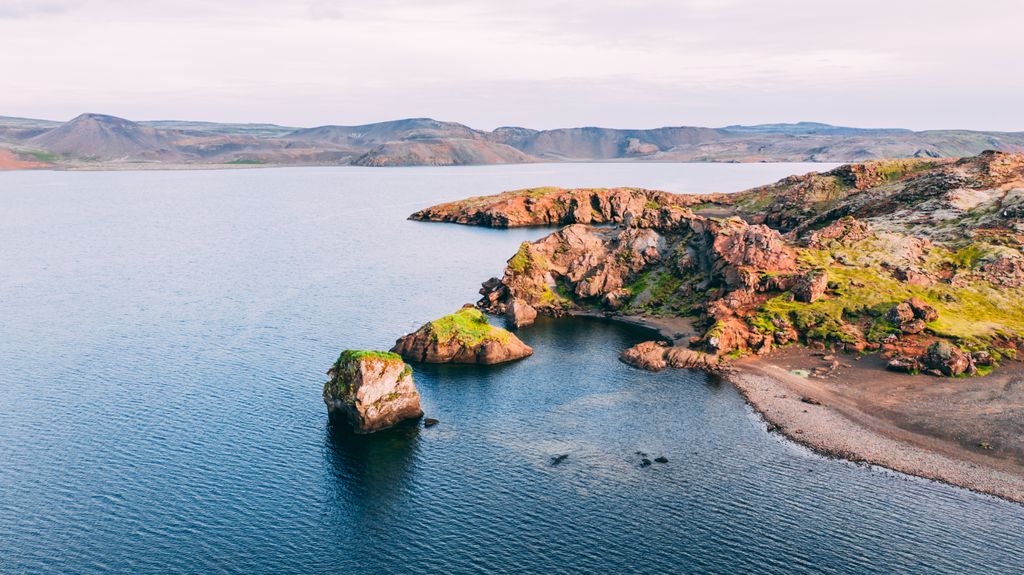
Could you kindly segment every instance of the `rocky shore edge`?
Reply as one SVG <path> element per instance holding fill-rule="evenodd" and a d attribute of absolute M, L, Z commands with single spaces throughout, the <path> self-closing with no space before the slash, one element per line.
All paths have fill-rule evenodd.
<path fill-rule="evenodd" d="M 769 432 L 774 432 L 823 456 L 882 467 L 900 473 L 944 483 L 1024 505 L 1024 477 L 919 445 L 930 438 L 914 435 L 864 413 L 856 421 L 837 409 L 821 404 L 800 393 L 799 387 L 786 379 L 797 377 L 761 360 L 757 363 L 738 363 L 718 374 L 735 387 L 751 407 L 765 422 Z"/>
<path fill-rule="evenodd" d="M 936 442 L 931 438 L 912 434 L 880 419 L 857 411 L 858 421 L 832 406 L 813 399 L 822 392 L 815 388 L 814 381 L 801 378 L 772 363 L 771 358 L 753 357 L 724 364 L 697 364 L 684 366 L 717 376 L 734 387 L 764 423 L 769 433 L 775 433 L 822 456 L 848 461 L 855 464 L 876 466 L 915 477 L 939 482 L 1024 505 L 1024 477 L 956 456 L 961 450 L 956 446 L 946 446 L 945 454 L 931 446 L 920 446 L 921 442 Z M 650 329 L 671 349 L 674 342 L 684 342 L 689 334 L 677 320 L 684 318 L 664 318 L 635 315 L 618 315 L 577 312 L 571 316 L 597 318 Z"/>

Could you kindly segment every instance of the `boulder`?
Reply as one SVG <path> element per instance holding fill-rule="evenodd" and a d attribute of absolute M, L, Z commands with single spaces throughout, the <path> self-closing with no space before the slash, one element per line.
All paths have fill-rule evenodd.
<path fill-rule="evenodd" d="M 904 357 L 902 356 L 893 358 L 887 363 L 886 368 L 891 371 L 906 373 L 916 373 L 920 372 L 922 366 L 919 360 L 913 357 Z"/>
<path fill-rule="evenodd" d="M 899 329 L 904 333 L 909 334 L 918 334 L 923 332 L 926 328 L 925 322 L 921 319 L 915 318 L 899 325 Z"/>
<path fill-rule="evenodd" d="M 388 428 L 404 420 L 420 418 L 423 414 L 420 404 L 420 397 L 415 387 L 411 368 L 405 364 L 401 357 L 393 353 L 376 351 L 347 350 L 342 352 L 332 368 L 327 373 L 331 379 L 324 384 L 323 397 L 330 413 L 343 415 L 356 433 L 365 434 Z"/>
<path fill-rule="evenodd" d="M 659 371 L 665 368 L 668 364 L 665 357 L 667 351 L 666 347 L 655 341 L 647 341 L 636 345 L 626 350 L 620 354 L 620 360 L 631 366 L 652 371 Z"/>
<path fill-rule="evenodd" d="M 827 288 L 828 282 L 828 275 L 826 269 L 814 269 L 798 277 L 792 289 L 793 294 L 796 301 L 811 303 L 821 298 L 824 294 Z"/>
<path fill-rule="evenodd" d="M 514 299 L 507 305 L 506 316 L 509 322 L 517 328 L 532 325 L 535 321 L 538 314 L 535 308 L 521 299 Z"/>
<path fill-rule="evenodd" d="M 906 302 L 911 308 L 915 316 L 916 317 L 924 322 L 932 322 L 938 319 L 939 315 L 936 309 L 919 298 L 914 297 L 906 301 Z"/>
<path fill-rule="evenodd" d="M 489 324 L 486 317 L 480 310 L 473 308 L 464 308 L 454 313 L 424 325 L 415 332 L 399 338 L 391 351 L 398 354 L 407 361 L 433 363 L 492 364 L 516 360 L 531 355 L 534 350 L 510 332 Z"/>
<path fill-rule="evenodd" d="M 718 356 L 683 347 L 669 346 L 662 342 L 648 341 L 636 345 L 624 351 L 620 356 L 620 360 L 631 366 L 652 371 L 660 371 L 666 367 L 700 369 L 707 371 L 715 371 L 719 368 L 718 361 Z"/>
<path fill-rule="evenodd" d="M 972 358 L 957 347 L 946 341 L 939 340 L 930 345 L 926 352 L 924 360 L 926 367 L 940 371 L 944 376 L 955 376 L 976 371 Z"/>
<path fill-rule="evenodd" d="M 914 319 L 915 315 L 913 310 L 909 304 L 903 302 L 895 305 L 886 313 L 886 319 L 893 324 L 899 326 Z"/>

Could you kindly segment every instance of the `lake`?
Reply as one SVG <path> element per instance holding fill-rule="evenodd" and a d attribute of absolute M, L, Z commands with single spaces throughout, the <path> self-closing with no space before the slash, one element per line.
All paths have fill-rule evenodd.
<path fill-rule="evenodd" d="M 519 334 L 536 352 L 524 361 L 502 366 L 414 366 L 425 414 L 442 422 L 433 428 L 408 427 L 358 439 L 332 430 L 320 395 L 327 368 L 344 348 L 388 349 L 397 337 L 476 298 L 480 282 L 499 273 L 520 242 L 544 236 L 544 229 L 495 230 L 407 221 L 410 212 L 443 201 L 531 186 L 644 186 L 678 192 L 734 191 L 827 166 L 791 164 L 551 164 L 449 168 L 309 168 L 152 172 L 0 172 L 0 573 L 539 573 L 1012 573 L 1024 568 L 1024 507 L 929 481 L 824 458 L 765 431 L 765 425 L 729 384 L 695 371 L 641 372 L 617 361 L 620 350 L 652 336 L 641 329 L 595 320 L 543 320 Z M 641 468 L 638 451 L 670 461 Z M 570 457 L 555 467 L 549 461 L 559 453 Z"/>

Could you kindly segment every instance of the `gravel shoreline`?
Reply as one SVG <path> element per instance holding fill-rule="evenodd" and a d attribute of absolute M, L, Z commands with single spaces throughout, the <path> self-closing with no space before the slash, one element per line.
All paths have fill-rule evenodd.
<path fill-rule="evenodd" d="M 916 445 L 905 437 L 910 433 L 895 428 L 886 422 L 863 413 L 852 419 L 848 411 L 829 407 L 827 398 L 822 405 L 815 394 L 822 391 L 813 381 L 790 373 L 779 367 L 756 360 L 736 364 L 723 377 L 733 384 L 768 424 L 770 430 L 777 431 L 789 439 L 824 455 L 876 465 L 911 475 L 939 481 L 1024 504 L 1024 476 Z"/>

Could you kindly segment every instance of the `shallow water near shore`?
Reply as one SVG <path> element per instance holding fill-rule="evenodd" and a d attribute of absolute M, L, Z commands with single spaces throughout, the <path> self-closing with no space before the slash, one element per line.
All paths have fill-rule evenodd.
<path fill-rule="evenodd" d="M 519 242 L 543 236 L 548 229 L 493 230 L 406 221 L 408 213 L 437 202 L 529 186 L 644 186 L 678 192 L 732 191 L 827 166 L 769 164 L 548 164 L 467 168 L 296 168 L 198 172 L 0 172 L 0 573 L 387 573 L 568 572 L 1011 573 L 1024 568 L 1024 507 L 941 484 L 822 458 L 770 434 L 729 384 L 693 371 L 640 372 L 617 362 L 619 351 L 651 336 L 646 330 L 592 319 L 543 320 L 520 334 L 537 352 L 525 361 L 495 367 L 415 366 L 426 415 L 441 420 L 436 427 L 407 426 L 369 437 L 353 437 L 332 429 L 320 396 L 325 371 L 343 348 L 390 348 L 396 337 L 475 298 L 480 282 L 499 273 Z M 642 468 L 640 452 L 670 460 Z"/>

